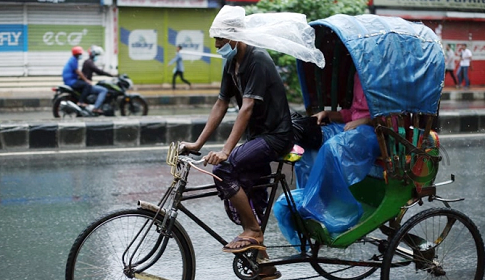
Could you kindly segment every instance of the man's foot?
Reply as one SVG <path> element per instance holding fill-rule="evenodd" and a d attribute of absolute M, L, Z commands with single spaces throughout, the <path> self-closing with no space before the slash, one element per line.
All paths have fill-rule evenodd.
<path fill-rule="evenodd" d="M 271 280 L 280 278 L 282 275 L 275 267 L 274 270 L 272 273 L 265 273 L 261 272 L 259 275 L 259 279 L 262 280 Z"/>
<path fill-rule="evenodd" d="M 92 111 L 93 113 L 102 114 L 104 113 L 104 111 L 100 109 L 93 109 Z"/>
<path fill-rule="evenodd" d="M 266 250 L 266 246 L 262 245 L 262 241 L 255 239 L 257 238 L 246 236 L 237 236 L 236 238 L 222 248 L 223 252 L 234 253 L 244 252 L 250 249 L 265 250 Z"/>
<path fill-rule="evenodd" d="M 77 105 L 81 107 L 85 107 L 89 105 L 87 104 L 82 102 L 78 102 Z"/>

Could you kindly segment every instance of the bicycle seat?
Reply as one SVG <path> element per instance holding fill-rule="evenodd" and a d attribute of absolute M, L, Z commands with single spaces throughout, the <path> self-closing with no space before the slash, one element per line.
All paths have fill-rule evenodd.
<path fill-rule="evenodd" d="M 300 146 L 295 144 L 290 152 L 278 160 L 279 161 L 281 161 L 289 163 L 294 163 L 300 160 L 304 152 L 304 149 Z"/>

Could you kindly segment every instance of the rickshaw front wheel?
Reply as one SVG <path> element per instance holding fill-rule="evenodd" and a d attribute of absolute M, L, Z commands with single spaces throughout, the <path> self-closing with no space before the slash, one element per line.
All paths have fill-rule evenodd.
<path fill-rule="evenodd" d="M 484 275 L 485 257 L 483 240 L 475 224 L 464 214 L 456 210 L 448 208 L 432 208 L 423 211 L 410 218 L 397 232 L 390 242 L 382 264 L 381 275 L 381 280 L 418 279 L 467 279 L 482 280 Z"/>

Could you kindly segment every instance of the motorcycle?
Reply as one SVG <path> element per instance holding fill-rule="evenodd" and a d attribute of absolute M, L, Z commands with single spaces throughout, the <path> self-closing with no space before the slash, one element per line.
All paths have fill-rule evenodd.
<path fill-rule="evenodd" d="M 97 85 L 107 88 L 108 92 L 101 108 L 104 116 L 115 116 L 115 111 L 119 109 L 122 116 L 137 115 L 147 115 L 148 111 L 148 105 L 146 101 L 140 94 L 136 93 L 127 94 L 127 90 L 133 87 L 133 83 L 126 73 L 108 80 L 98 81 Z M 95 102 L 97 98 L 97 94 L 90 94 L 86 99 L 87 106 L 81 106 L 77 105 L 81 93 L 72 89 L 69 85 L 61 85 L 51 89 L 55 92 L 52 102 L 53 106 L 53 114 L 56 118 L 74 117 L 95 117 L 101 115 L 92 111 Z"/>

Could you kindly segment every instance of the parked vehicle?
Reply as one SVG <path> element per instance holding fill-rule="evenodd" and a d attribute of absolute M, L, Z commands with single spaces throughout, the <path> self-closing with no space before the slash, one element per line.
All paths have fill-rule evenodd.
<path fill-rule="evenodd" d="M 148 111 L 148 105 L 145 99 L 139 93 L 132 93 L 128 94 L 127 91 L 133 86 L 133 82 L 125 73 L 119 76 L 108 80 L 99 81 L 96 85 L 108 88 L 108 93 L 101 107 L 104 116 L 115 116 L 115 111 L 119 109 L 122 116 L 137 115 L 147 115 Z M 70 117 L 94 117 L 100 114 L 92 112 L 97 96 L 94 94 L 89 95 L 86 99 L 88 106 L 84 107 L 78 106 L 77 103 L 80 97 L 81 93 L 74 90 L 70 87 L 66 85 L 60 85 L 52 89 L 55 93 L 52 101 L 53 105 L 53 115 L 57 118 L 69 116 Z"/>

